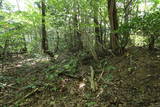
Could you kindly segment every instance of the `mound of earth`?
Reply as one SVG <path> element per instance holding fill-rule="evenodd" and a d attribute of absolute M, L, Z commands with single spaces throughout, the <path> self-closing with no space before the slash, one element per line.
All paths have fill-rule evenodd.
<path fill-rule="evenodd" d="M 48 69 L 55 64 L 59 64 L 58 68 L 62 66 L 66 60 L 70 60 L 68 56 L 65 57 L 53 64 L 54 63 L 49 62 L 47 58 L 38 58 L 22 57 L 13 61 L 8 63 L 3 71 L 0 72 L 0 106 L 4 107 L 9 106 L 32 107 L 159 107 L 160 105 L 160 51 L 150 52 L 143 48 L 129 48 L 126 54 L 120 57 L 107 56 L 102 59 L 105 64 L 100 63 L 102 61 L 85 65 L 78 65 L 78 71 L 76 75 L 81 75 L 81 78 L 72 78 L 72 76 L 64 75 L 50 75 L 56 72 L 56 69 Z M 93 91 L 90 80 L 91 76 L 91 68 L 92 66 L 95 73 L 94 77 L 95 87 L 95 91 Z"/>

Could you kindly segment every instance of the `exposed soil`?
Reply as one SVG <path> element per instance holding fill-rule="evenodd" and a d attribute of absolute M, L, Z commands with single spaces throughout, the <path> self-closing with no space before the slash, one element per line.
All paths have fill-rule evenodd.
<path fill-rule="evenodd" d="M 160 51 L 150 52 L 143 48 L 129 48 L 126 54 L 120 57 L 107 56 L 103 58 L 101 62 L 109 62 L 101 64 L 97 62 L 86 65 L 79 65 L 77 69 L 78 71 L 76 75 L 81 75 L 81 78 L 73 78 L 66 75 L 61 75 L 53 77 L 55 75 L 49 76 L 53 73 L 58 71 L 50 67 L 56 64 L 60 65 L 71 56 L 67 55 L 60 60 L 62 61 L 56 61 L 55 63 L 51 63 L 46 57 L 42 58 L 18 57 L 11 61 L 7 61 L 4 70 L 0 72 L 0 106 L 5 107 L 11 106 L 28 107 L 160 107 Z M 91 65 L 96 73 L 95 75 L 96 89 L 94 92 L 91 88 L 89 79 L 91 74 L 90 67 Z M 100 76 L 104 70 L 104 72 L 101 78 Z"/>

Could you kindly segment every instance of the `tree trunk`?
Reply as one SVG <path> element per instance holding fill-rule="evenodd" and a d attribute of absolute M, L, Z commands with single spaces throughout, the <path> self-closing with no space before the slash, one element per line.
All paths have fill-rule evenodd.
<path fill-rule="evenodd" d="M 24 44 L 24 46 L 21 51 L 23 53 L 27 53 L 27 45 L 25 37 L 25 35 L 23 35 L 23 39 L 22 37 Z"/>
<path fill-rule="evenodd" d="M 75 11 L 76 12 L 73 18 L 74 28 L 74 40 L 73 38 L 74 46 L 73 44 L 74 48 L 73 46 L 75 52 L 76 51 L 83 49 L 83 43 L 81 39 L 81 35 L 79 27 L 79 18 L 78 20 L 79 14 L 78 16 L 79 11 L 78 10 L 76 6 Z"/>
<path fill-rule="evenodd" d="M 5 41 L 5 43 L 2 54 L 3 59 L 6 60 L 7 54 L 10 52 L 7 52 L 7 50 L 9 45 L 9 41 L 8 37 Z"/>
<path fill-rule="evenodd" d="M 129 17 L 129 9 L 130 5 L 129 0 L 126 0 L 126 2 L 124 8 L 124 23 L 128 25 Z M 124 49 L 128 43 L 130 33 L 129 35 L 129 31 L 126 31 L 124 35 L 124 39 L 125 39 L 123 47 Z"/>
<path fill-rule="evenodd" d="M 0 10 L 2 7 L 3 0 L 0 0 Z"/>
<path fill-rule="evenodd" d="M 43 52 L 51 57 L 54 57 L 54 55 L 50 50 L 49 52 L 48 43 L 47 37 L 46 24 L 46 19 L 45 21 L 46 13 L 46 9 L 45 0 L 41 0 L 41 4 L 42 8 L 41 6 L 42 10 L 41 8 L 42 14 L 42 46 Z"/>
<path fill-rule="evenodd" d="M 94 16 L 94 22 L 95 26 L 94 31 L 95 31 L 95 35 L 96 41 L 95 39 L 96 44 L 95 42 L 96 48 L 96 53 L 98 53 L 96 54 L 101 53 L 102 49 L 102 44 L 100 32 L 100 25 L 98 21 L 98 17 L 96 16 Z"/>
<path fill-rule="evenodd" d="M 42 48 L 44 52 L 45 53 L 48 49 L 48 44 L 47 35 L 45 22 L 46 10 L 45 0 L 43 0 L 41 1 L 42 9 Z"/>
<path fill-rule="evenodd" d="M 154 50 L 155 44 L 155 37 L 153 36 L 151 36 L 149 42 L 149 50 Z"/>
<path fill-rule="evenodd" d="M 132 4 L 132 0 L 125 0 L 124 3 L 124 24 L 128 25 L 129 18 L 130 10 L 130 5 Z M 126 45 L 127 46 L 129 39 L 130 34 L 129 31 L 125 31 L 123 37 L 123 42 L 121 48 L 121 53 L 123 54 L 125 50 Z"/>
<path fill-rule="evenodd" d="M 96 42 L 97 44 L 101 44 L 100 32 L 100 28 L 98 20 L 98 19 L 95 15 L 94 19 L 95 29 L 94 28 L 95 32 Z"/>
<path fill-rule="evenodd" d="M 98 14 L 99 16 L 98 11 L 99 13 L 99 8 L 96 0 L 94 0 L 93 3 L 94 19 L 93 17 L 94 24 L 94 28 L 95 38 L 95 46 L 96 52 L 97 54 L 101 54 L 102 52 L 102 44 L 103 46 L 102 42 L 102 38 L 101 34 L 100 23 L 98 19 Z"/>
<path fill-rule="evenodd" d="M 118 30 L 118 20 L 117 16 L 116 1 L 114 0 L 108 0 L 108 13 L 110 24 L 111 29 L 110 27 L 111 31 L 110 38 L 110 47 L 115 54 L 119 54 L 119 45 L 118 41 L 119 37 L 118 38 L 118 33 L 115 32 Z"/>

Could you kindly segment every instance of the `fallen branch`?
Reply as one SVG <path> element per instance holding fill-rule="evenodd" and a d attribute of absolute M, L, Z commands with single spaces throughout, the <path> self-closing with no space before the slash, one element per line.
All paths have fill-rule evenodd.
<path fill-rule="evenodd" d="M 38 89 L 37 87 L 36 89 L 29 93 L 19 100 L 14 103 L 15 105 L 20 103 L 21 102 L 25 99 L 32 95 L 39 90 Z"/>
<path fill-rule="evenodd" d="M 101 80 L 103 75 L 105 71 L 103 67 L 102 69 L 102 65 L 101 67 L 102 73 L 100 75 L 98 79 L 98 82 Z"/>
<path fill-rule="evenodd" d="M 80 80 L 82 77 L 81 76 L 79 77 L 74 76 L 66 73 L 64 72 L 60 73 L 59 72 L 58 76 L 63 76 L 74 79 Z"/>
<path fill-rule="evenodd" d="M 10 88 L 18 90 L 20 90 L 16 87 L 11 86 L 15 84 L 8 85 L 1 83 L 0 84 L 2 84 L 2 87 L 6 88 Z"/>
<path fill-rule="evenodd" d="M 29 93 L 19 100 L 17 102 L 15 99 L 11 101 L 6 103 L 7 104 L 3 104 L 5 105 L 12 104 L 13 102 L 15 106 L 16 105 L 19 104 L 21 102 L 25 99 L 33 94 L 38 91 L 38 88 L 37 88 L 34 90 L 30 93 Z M 15 102 L 16 103 L 14 103 L 14 102 Z"/>

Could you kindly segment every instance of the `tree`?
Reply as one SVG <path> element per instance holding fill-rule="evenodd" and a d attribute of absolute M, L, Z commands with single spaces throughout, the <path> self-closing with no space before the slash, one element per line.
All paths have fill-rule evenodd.
<path fill-rule="evenodd" d="M 116 0 L 108 0 L 108 14 L 110 25 L 111 32 L 110 35 L 110 48 L 112 49 L 114 53 L 119 54 L 119 48 L 120 50 L 118 40 L 119 39 L 118 35 L 119 36 L 117 32 L 118 28 L 118 22 L 117 13 L 116 4 Z"/>
<path fill-rule="evenodd" d="M 45 0 L 41 0 L 41 4 L 42 8 L 41 6 L 42 10 L 42 48 L 45 54 L 48 50 L 48 44 L 47 35 L 45 21 L 46 23 L 45 19 L 46 13 L 46 9 Z"/>
<path fill-rule="evenodd" d="M 95 39 L 96 37 L 95 42 L 95 47 L 96 45 L 95 49 L 96 47 L 96 52 L 97 54 L 102 52 L 102 46 L 103 48 L 102 44 L 103 46 L 102 41 L 102 37 L 101 32 L 99 18 L 98 20 L 99 12 L 99 8 L 98 1 L 94 0 L 93 1 L 93 15 L 94 25 Z"/>
<path fill-rule="evenodd" d="M 74 44 L 74 48 L 76 48 L 73 50 L 77 50 L 75 51 L 83 49 L 83 43 L 81 39 L 81 35 L 82 37 L 79 27 L 80 18 L 79 11 L 79 3 L 80 2 L 76 1 L 73 3 L 75 4 L 74 11 L 75 13 L 73 15 L 73 19 L 74 33 L 74 42 L 73 40 Z"/>
<path fill-rule="evenodd" d="M 148 46 L 149 50 L 153 50 L 155 47 L 155 43 L 156 41 L 160 35 L 160 30 L 159 32 L 160 24 L 160 12 L 158 11 L 153 11 L 155 12 L 147 13 L 144 15 L 142 15 L 138 17 L 133 18 L 131 22 L 133 27 L 132 29 L 136 32 L 138 32 L 142 34 L 144 36 L 148 38 Z"/>
<path fill-rule="evenodd" d="M 41 0 L 41 5 L 42 19 L 42 46 L 43 52 L 47 54 L 52 57 L 54 57 L 54 55 L 50 50 L 49 52 L 48 43 L 47 35 L 46 26 L 46 19 L 45 21 L 46 13 L 46 7 L 45 0 Z"/>
<path fill-rule="evenodd" d="M 0 0 L 0 7 L 1 9 L 2 5 L 3 0 Z"/>
<path fill-rule="evenodd" d="M 120 43 L 121 53 L 124 53 L 126 47 L 129 41 L 130 35 L 130 29 L 131 31 L 129 24 L 129 20 L 130 20 L 129 16 L 131 15 L 131 6 L 133 2 L 133 0 L 124 0 L 123 5 L 124 3 L 123 12 L 121 12 L 125 15 L 122 17 L 123 21 L 121 25 L 119 26 L 118 31 L 118 32 L 120 36 Z"/>
<path fill-rule="evenodd" d="M 131 12 L 130 11 L 130 7 L 132 3 L 132 0 L 125 0 L 124 11 L 124 24 L 128 25 L 129 20 L 129 16 Z M 124 45 L 123 44 L 122 49 L 124 49 L 128 43 L 130 32 L 129 34 L 129 30 L 127 30 L 124 34 L 124 40 L 125 38 Z"/>

